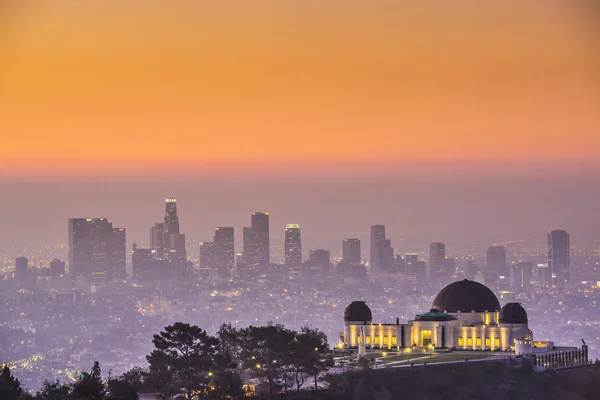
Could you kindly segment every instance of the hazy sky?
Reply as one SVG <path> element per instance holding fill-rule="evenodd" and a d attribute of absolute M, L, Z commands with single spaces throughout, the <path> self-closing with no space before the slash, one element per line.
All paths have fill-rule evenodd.
<path fill-rule="evenodd" d="M 500 241 L 530 235 L 543 241 L 547 230 L 561 228 L 572 230 L 574 243 L 593 236 L 600 221 L 596 213 L 600 172 L 600 9 L 596 0 L 414 1 L 387 0 L 169 1 L 158 0 L 0 1 L 0 244 L 65 243 L 67 217 L 103 216 L 128 229 L 128 242 L 146 240 L 148 227 L 162 218 L 164 197 L 179 198 L 183 229 L 193 240 L 210 240 L 215 225 L 246 225 L 251 211 L 271 211 L 273 244 L 282 243 L 285 223 L 300 222 L 307 250 L 315 246 L 339 249 L 343 237 L 364 235 L 372 223 L 386 223 L 396 249 L 411 250 L 424 247 L 432 240 Z"/>
<path fill-rule="evenodd" d="M 247 177 L 320 177 L 351 178 L 358 173 L 364 176 L 463 173 L 473 161 L 477 171 L 495 171 L 495 175 L 548 174 L 548 159 L 566 169 L 585 170 L 600 157 L 600 31 L 598 8 L 593 0 L 423 1 L 289 0 L 257 1 L 58 0 L 54 1 L 0 2 L 0 180 L 133 179 L 150 180 L 174 175 L 217 179 Z M 510 162 L 510 174 L 503 169 Z"/>

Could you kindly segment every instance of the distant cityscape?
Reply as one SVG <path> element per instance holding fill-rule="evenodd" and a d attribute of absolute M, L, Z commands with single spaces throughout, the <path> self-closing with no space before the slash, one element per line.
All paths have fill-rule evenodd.
<path fill-rule="evenodd" d="M 371 225 L 367 254 L 364 243 L 356 237 L 340 238 L 341 249 L 314 249 L 303 253 L 301 226 L 293 221 L 275 233 L 271 230 L 269 212 L 255 212 L 250 215 L 249 225 L 242 228 L 242 244 L 235 243 L 236 226 L 215 226 L 212 240 L 199 242 L 191 249 L 184 233 L 180 231 L 180 218 L 175 197 L 165 200 L 164 218 L 161 222 L 149 223 L 149 246 L 128 245 L 125 227 L 116 227 L 106 218 L 72 218 L 68 220 L 68 244 L 32 249 L 30 254 L 13 255 L 3 249 L 0 280 L 0 337 L 1 363 L 8 364 L 17 376 L 34 389 L 43 379 L 71 379 L 94 358 L 117 373 L 145 363 L 144 356 L 150 352 L 152 334 L 173 321 L 187 321 L 214 333 L 223 322 L 244 326 L 272 321 L 292 326 L 310 324 L 324 331 L 333 345 L 338 342 L 341 329 L 340 320 L 345 306 L 355 300 L 367 300 L 378 321 L 391 322 L 428 311 L 432 298 L 441 288 L 454 281 L 468 279 L 487 285 L 505 302 L 525 303 L 533 329 L 572 346 L 584 338 L 589 345 L 591 357 L 599 355 L 600 323 L 595 316 L 600 292 L 600 247 L 583 248 L 572 245 L 568 231 L 557 229 L 547 233 L 547 246 L 543 249 L 520 248 L 502 243 L 490 244 L 483 256 L 461 251 L 455 253 L 441 241 L 428 244 L 428 251 L 407 253 L 396 250 L 383 224 Z M 272 255 L 271 234 L 284 236 L 283 254 Z"/>

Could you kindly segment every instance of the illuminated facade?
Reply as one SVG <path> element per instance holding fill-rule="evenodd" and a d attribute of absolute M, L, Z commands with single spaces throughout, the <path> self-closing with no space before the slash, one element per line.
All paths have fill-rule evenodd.
<path fill-rule="evenodd" d="M 399 320 L 394 324 L 383 324 L 373 323 L 370 309 L 365 302 L 356 301 L 347 306 L 344 316 L 343 344 L 348 347 L 356 347 L 363 342 L 368 347 L 380 349 L 405 348 L 442 348 L 462 350 L 484 350 L 503 351 L 514 348 L 516 340 L 532 341 L 532 334 L 528 327 L 526 311 L 517 303 L 509 303 L 501 308 L 496 296 L 485 286 L 473 281 L 464 280 L 450 284 L 443 289 L 434 300 L 431 311 L 416 316 L 414 320 L 401 324 Z"/>

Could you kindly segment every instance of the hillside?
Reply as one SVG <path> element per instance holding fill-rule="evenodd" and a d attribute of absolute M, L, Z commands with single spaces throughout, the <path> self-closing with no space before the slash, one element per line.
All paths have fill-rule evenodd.
<path fill-rule="evenodd" d="M 457 364 L 398 369 L 366 370 L 328 377 L 331 383 L 329 390 L 300 396 L 290 396 L 286 398 L 297 399 L 393 400 L 403 399 L 420 400 L 453 400 L 457 399 L 496 400 L 564 400 L 596 400 L 600 398 L 600 368 L 575 369 L 558 372 L 554 371 L 533 372 L 532 367 L 522 367 L 506 364 L 484 363 Z"/>

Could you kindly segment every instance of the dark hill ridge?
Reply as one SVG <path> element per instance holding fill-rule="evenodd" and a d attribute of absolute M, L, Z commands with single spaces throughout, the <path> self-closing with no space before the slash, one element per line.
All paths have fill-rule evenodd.
<path fill-rule="evenodd" d="M 434 365 L 423 367 L 356 371 L 349 374 L 329 376 L 330 388 L 321 392 L 285 397 L 290 399 L 381 400 L 459 400 L 506 400 L 596 400 L 600 399 L 600 368 L 596 367 L 574 369 L 557 372 L 550 370 L 535 373 L 530 365 L 522 367 L 508 364 L 478 362 L 448 365 Z"/>

